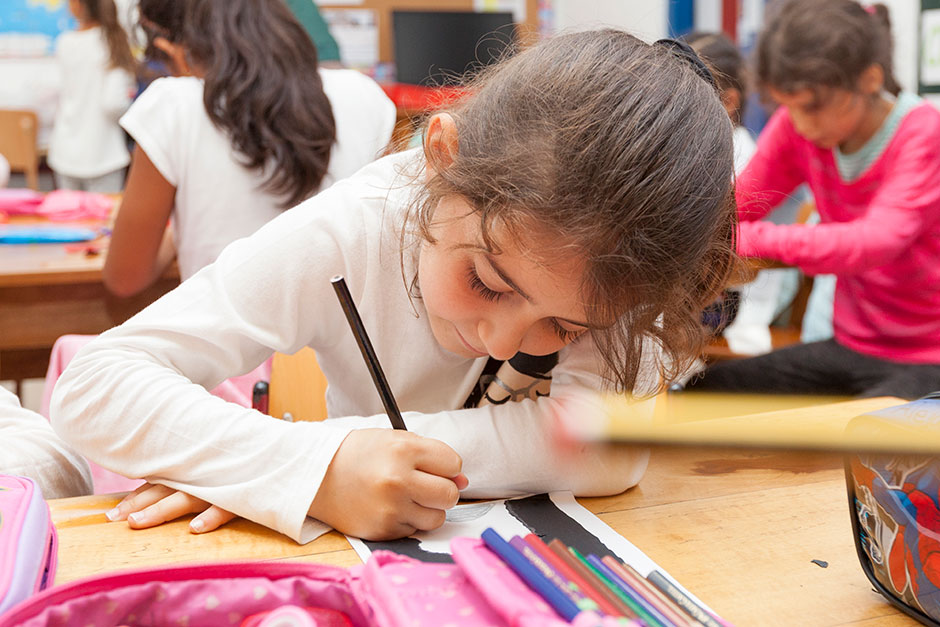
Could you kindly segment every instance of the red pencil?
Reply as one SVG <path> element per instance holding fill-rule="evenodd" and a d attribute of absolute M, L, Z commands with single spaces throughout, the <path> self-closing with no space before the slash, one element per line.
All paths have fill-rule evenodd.
<path fill-rule="evenodd" d="M 589 589 L 599 593 L 606 600 L 616 608 L 619 615 L 632 619 L 638 618 L 636 614 L 604 584 L 579 561 L 570 553 L 567 546 L 556 538 L 549 543 L 549 549 L 563 561 L 589 584 Z"/>
<path fill-rule="evenodd" d="M 616 618 L 625 615 L 611 603 L 557 555 L 536 535 L 530 533 L 523 538 L 535 551 L 547 561 L 561 574 L 570 581 L 576 584 L 583 593 L 596 602 L 603 612 Z"/>

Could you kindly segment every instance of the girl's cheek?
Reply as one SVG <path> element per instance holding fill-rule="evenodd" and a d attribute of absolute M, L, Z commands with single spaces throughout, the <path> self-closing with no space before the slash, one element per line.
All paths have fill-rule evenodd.
<path fill-rule="evenodd" d="M 546 355 L 560 350 L 566 345 L 551 328 L 545 329 L 533 330 L 527 338 L 520 350 L 523 352 L 534 355 Z"/>

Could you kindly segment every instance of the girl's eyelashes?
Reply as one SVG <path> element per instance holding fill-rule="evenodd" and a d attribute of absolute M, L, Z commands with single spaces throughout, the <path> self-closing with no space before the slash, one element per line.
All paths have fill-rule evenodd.
<path fill-rule="evenodd" d="M 505 296 L 512 292 L 499 292 L 488 287 L 482 280 L 476 271 L 475 266 L 471 265 L 468 269 L 467 274 L 468 283 L 471 288 L 484 299 L 491 302 L 498 302 Z M 549 322 L 555 335 L 566 344 L 572 342 L 584 333 L 585 329 L 571 330 L 564 328 L 555 318 L 550 318 Z"/>
<path fill-rule="evenodd" d="M 467 275 L 469 286 L 482 297 L 487 300 L 493 302 L 498 302 L 506 293 L 500 292 L 490 289 L 482 280 L 476 271 L 475 267 L 472 265 L 468 268 Z"/>
<path fill-rule="evenodd" d="M 568 343 L 573 341 L 585 332 L 583 330 L 572 330 L 566 329 L 559 324 L 557 320 L 551 317 L 550 323 L 555 333 L 563 342 Z"/>

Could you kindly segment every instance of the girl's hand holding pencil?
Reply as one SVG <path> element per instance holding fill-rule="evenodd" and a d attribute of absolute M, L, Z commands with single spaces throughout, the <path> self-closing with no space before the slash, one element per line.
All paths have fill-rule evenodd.
<path fill-rule="evenodd" d="M 442 442 L 401 430 L 363 429 L 353 431 L 346 437 L 329 466 L 308 514 L 346 534 L 370 540 L 383 540 L 404 537 L 418 530 L 436 529 L 444 523 L 446 511 L 457 503 L 460 490 L 467 488 L 468 480 L 461 472 L 462 460 L 454 450 Z"/>
<path fill-rule="evenodd" d="M 457 503 L 460 491 L 468 486 L 468 480 L 460 471 L 463 460 L 445 443 L 405 431 L 382 429 L 365 429 L 351 432 L 334 456 L 308 514 L 344 533 L 371 540 L 383 540 L 404 537 L 418 530 L 430 530 L 441 526 L 445 520 L 446 511 Z M 129 526 L 138 529 L 154 527 L 188 514 L 198 514 L 190 523 L 190 530 L 196 534 L 215 530 L 236 517 L 233 513 L 185 493 L 165 486 L 147 483 L 127 495 L 107 516 L 111 522 L 127 520 Z"/>

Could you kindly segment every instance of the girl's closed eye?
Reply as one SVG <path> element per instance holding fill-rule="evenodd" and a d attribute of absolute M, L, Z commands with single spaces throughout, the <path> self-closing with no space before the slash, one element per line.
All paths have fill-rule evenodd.
<path fill-rule="evenodd" d="M 486 300 L 493 302 L 497 302 L 505 295 L 509 292 L 501 292 L 492 289 L 485 284 L 479 275 L 474 265 L 470 265 L 467 271 L 467 278 L 469 286 L 482 297 Z"/>
<path fill-rule="evenodd" d="M 574 330 L 563 327 L 554 317 L 549 320 L 553 330 L 560 340 L 567 344 L 573 341 L 582 335 L 587 329 L 581 328 Z"/>

